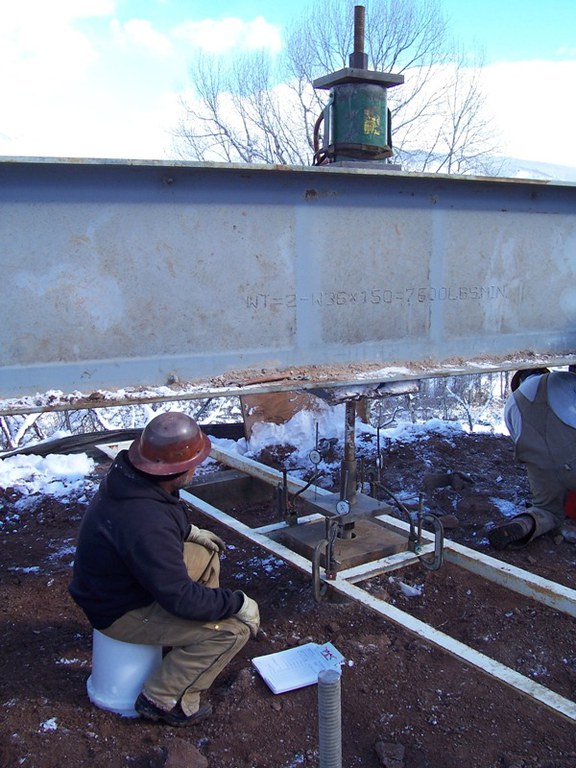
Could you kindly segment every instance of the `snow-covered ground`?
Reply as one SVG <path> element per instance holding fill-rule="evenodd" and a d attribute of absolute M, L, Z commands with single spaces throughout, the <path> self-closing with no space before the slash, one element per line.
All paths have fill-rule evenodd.
<path fill-rule="evenodd" d="M 51 454 L 43 456 L 17 454 L 0 460 L 0 488 L 13 488 L 23 496 L 16 504 L 16 509 L 24 507 L 39 495 L 53 496 L 59 500 L 73 499 L 80 502 L 87 500 L 95 490 L 94 461 L 85 454 L 73 454 L 69 455 Z M 260 423 L 255 426 L 249 442 L 243 438 L 237 441 L 212 438 L 213 443 L 249 457 L 257 455 L 265 447 L 284 445 L 294 446 L 296 450 L 291 457 L 291 464 L 302 467 L 310 466 L 309 453 L 315 446 L 318 435 L 344 441 L 345 405 L 339 405 L 312 412 L 301 411 L 285 424 Z M 380 438 L 388 444 L 395 441 L 406 442 L 425 439 L 427 433 L 452 433 L 465 430 L 465 426 L 457 421 L 447 422 L 434 418 L 421 423 L 402 421 L 380 430 Z M 492 422 L 475 428 L 497 433 L 507 433 L 501 417 L 495 409 Z M 357 438 L 366 433 L 376 435 L 378 428 L 357 422 Z M 7 523 L 2 512 L 2 504 L 0 499 L 0 531 Z M 17 520 L 11 519 L 10 526 L 17 524 Z M 166 410 L 175 409 L 167 405 Z"/>

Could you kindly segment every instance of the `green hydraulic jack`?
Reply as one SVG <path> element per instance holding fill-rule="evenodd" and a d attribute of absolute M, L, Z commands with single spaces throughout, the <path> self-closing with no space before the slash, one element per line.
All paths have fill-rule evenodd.
<path fill-rule="evenodd" d="M 368 70 L 368 58 L 364 50 L 364 30 L 365 10 L 364 6 L 355 6 L 354 51 L 349 57 L 349 67 L 314 80 L 313 87 L 330 91 L 328 103 L 316 123 L 314 131 L 314 164 L 319 165 L 327 163 L 353 161 L 376 161 L 385 160 L 393 155 L 390 111 L 387 105 L 387 89 L 404 83 L 404 76 Z M 319 135 L 322 122 L 324 123 L 322 146 Z"/>

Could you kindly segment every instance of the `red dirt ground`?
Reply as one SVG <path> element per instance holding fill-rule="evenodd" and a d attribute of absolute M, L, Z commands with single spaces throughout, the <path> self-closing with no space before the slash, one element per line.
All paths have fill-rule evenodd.
<path fill-rule="evenodd" d="M 85 691 L 91 663 L 91 630 L 67 594 L 74 542 L 84 505 L 63 505 L 47 497 L 38 497 L 34 506 L 16 517 L 17 491 L 0 488 L 3 526 L 0 586 L 2 621 L 2 653 L 0 659 L 0 767 L 5 768 L 82 768 L 194 768 L 288 768 L 318 765 L 317 686 L 274 696 L 250 665 L 250 658 L 312 640 L 332 642 L 348 660 L 342 675 L 343 765 L 347 768 L 570 768 L 576 767 L 576 729 L 574 724 L 355 603 L 314 601 L 309 577 L 272 558 L 230 531 L 218 529 L 230 546 L 223 562 L 222 583 L 243 589 L 260 602 L 263 637 L 250 641 L 209 692 L 214 716 L 190 729 L 177 729 L 124 718 L 93 707 Z M 576 699 L 576 635 L 572 618 L 491 585 L 449 564 L 432 573 L 418 565 L 363 584 L 367 590 L 572 700 Z M 386 453 L 385 484 L 395 492 L 419 492 L 426 472 L 463 471 L 475 481 L 462 489 L 439 488 L 426 497 L 429 510 L 456 518 L 445 536 L 575 589 L 576 547 L 560 537 L 548 535 L 524 549 L 501 554 L 489 550 L 483 532 L 485 524 L 500 517 L 497 501 L 520 502 L 528 493 L 524 470 L 513 461 L 511 442 L 503 436 L 457 433 L 452 436 L 441 434 L 415 443 L 393 444 Z M 405 597 L 399 582 L 421 587 L 421 596 Z M 274 521 L 275 509 L 259 509 L 257 515 Z M 248 524 L 254 511 L 244 508 L 241 517 Z"/>

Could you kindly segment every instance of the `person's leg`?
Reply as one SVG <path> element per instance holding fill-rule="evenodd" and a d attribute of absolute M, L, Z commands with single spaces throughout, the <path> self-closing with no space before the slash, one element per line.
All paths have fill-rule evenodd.
<path fill-rule="evenodd" d="M 569 468 L 543 470 L 531 463 L 527 463 L 526 467 L 532 498 L 532 505 L 510 519 L 496 525 L 487 534 L 491 545 L 497 549 L 502 549 L 509 545 L 522 546 L 540 536 L 561 526 L 565 516 L 564 508 L 567 489 L 576 486 L 576 474 Z"/>
<path fill-rule="evenodd" d="M 193 580 L 205 586 L 213 588 L 219 587 L 220 562 L 218 553 L 207 549 L 202 546 L 192 542 L 185 542 L 183 546 L 183 556 L 189 576 Z"/>
<path fill-rule="evenodd" d="M 150 606 L 129 612 L 102 632 L 106 635 L 125 642 L 159 645 L 172 648 L 155 672 L 146 681 L 142 692 L 162 709 L 171 710 L 180 700 L 184 711 L 188 716 L 198 710 L 201 692 L 207 690 L 217 676 L 249 639 L 249 628 L 241 621 L 231 618 L 216 622 L 196 622 L 175 617 L 155 603 Z"/>
<path fill-rule="evenodd" d="M 550 531 L 560 527 L 563 523 L 565 518 L 565 502 L 568 489 L 575 486 L 576 480 L 576 475 L 569 467 L 555 470 L 544 470 L 532 465 L 527 465 L 527 474 L 532 496 L 532 506 L 526 509 L 525 513 L 532 518 L 534 526 L 528 541 L 532 540 Z"/>
<path fill-rule="evenodd" d="M 190 715 L 197 711 L 200 705 L 200 694 L 209 689 L 216 678 L 246 643 L 249 637 L 249 627 L 238 620 L 232 618 L 213 623 L 200 625 L 186 632 L 185 645 L 173 644 L 173 648 L 165 657 L 161 665 L 146 681 L 143 691 L 148 698 L 165 706 L 172 706 L 179 700 L 185 714 Z"/>

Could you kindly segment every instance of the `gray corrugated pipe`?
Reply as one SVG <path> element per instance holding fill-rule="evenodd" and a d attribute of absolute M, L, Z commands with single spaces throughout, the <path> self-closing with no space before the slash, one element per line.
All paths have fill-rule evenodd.
<path fill-rule="evenodd" d="M 341 672 L 337 668 L 320 671 L 318 678 L 319 737 L 319 768 L 342 768 L 342 744 L 341 721 L 341 688 L 340 684 Z"/>

